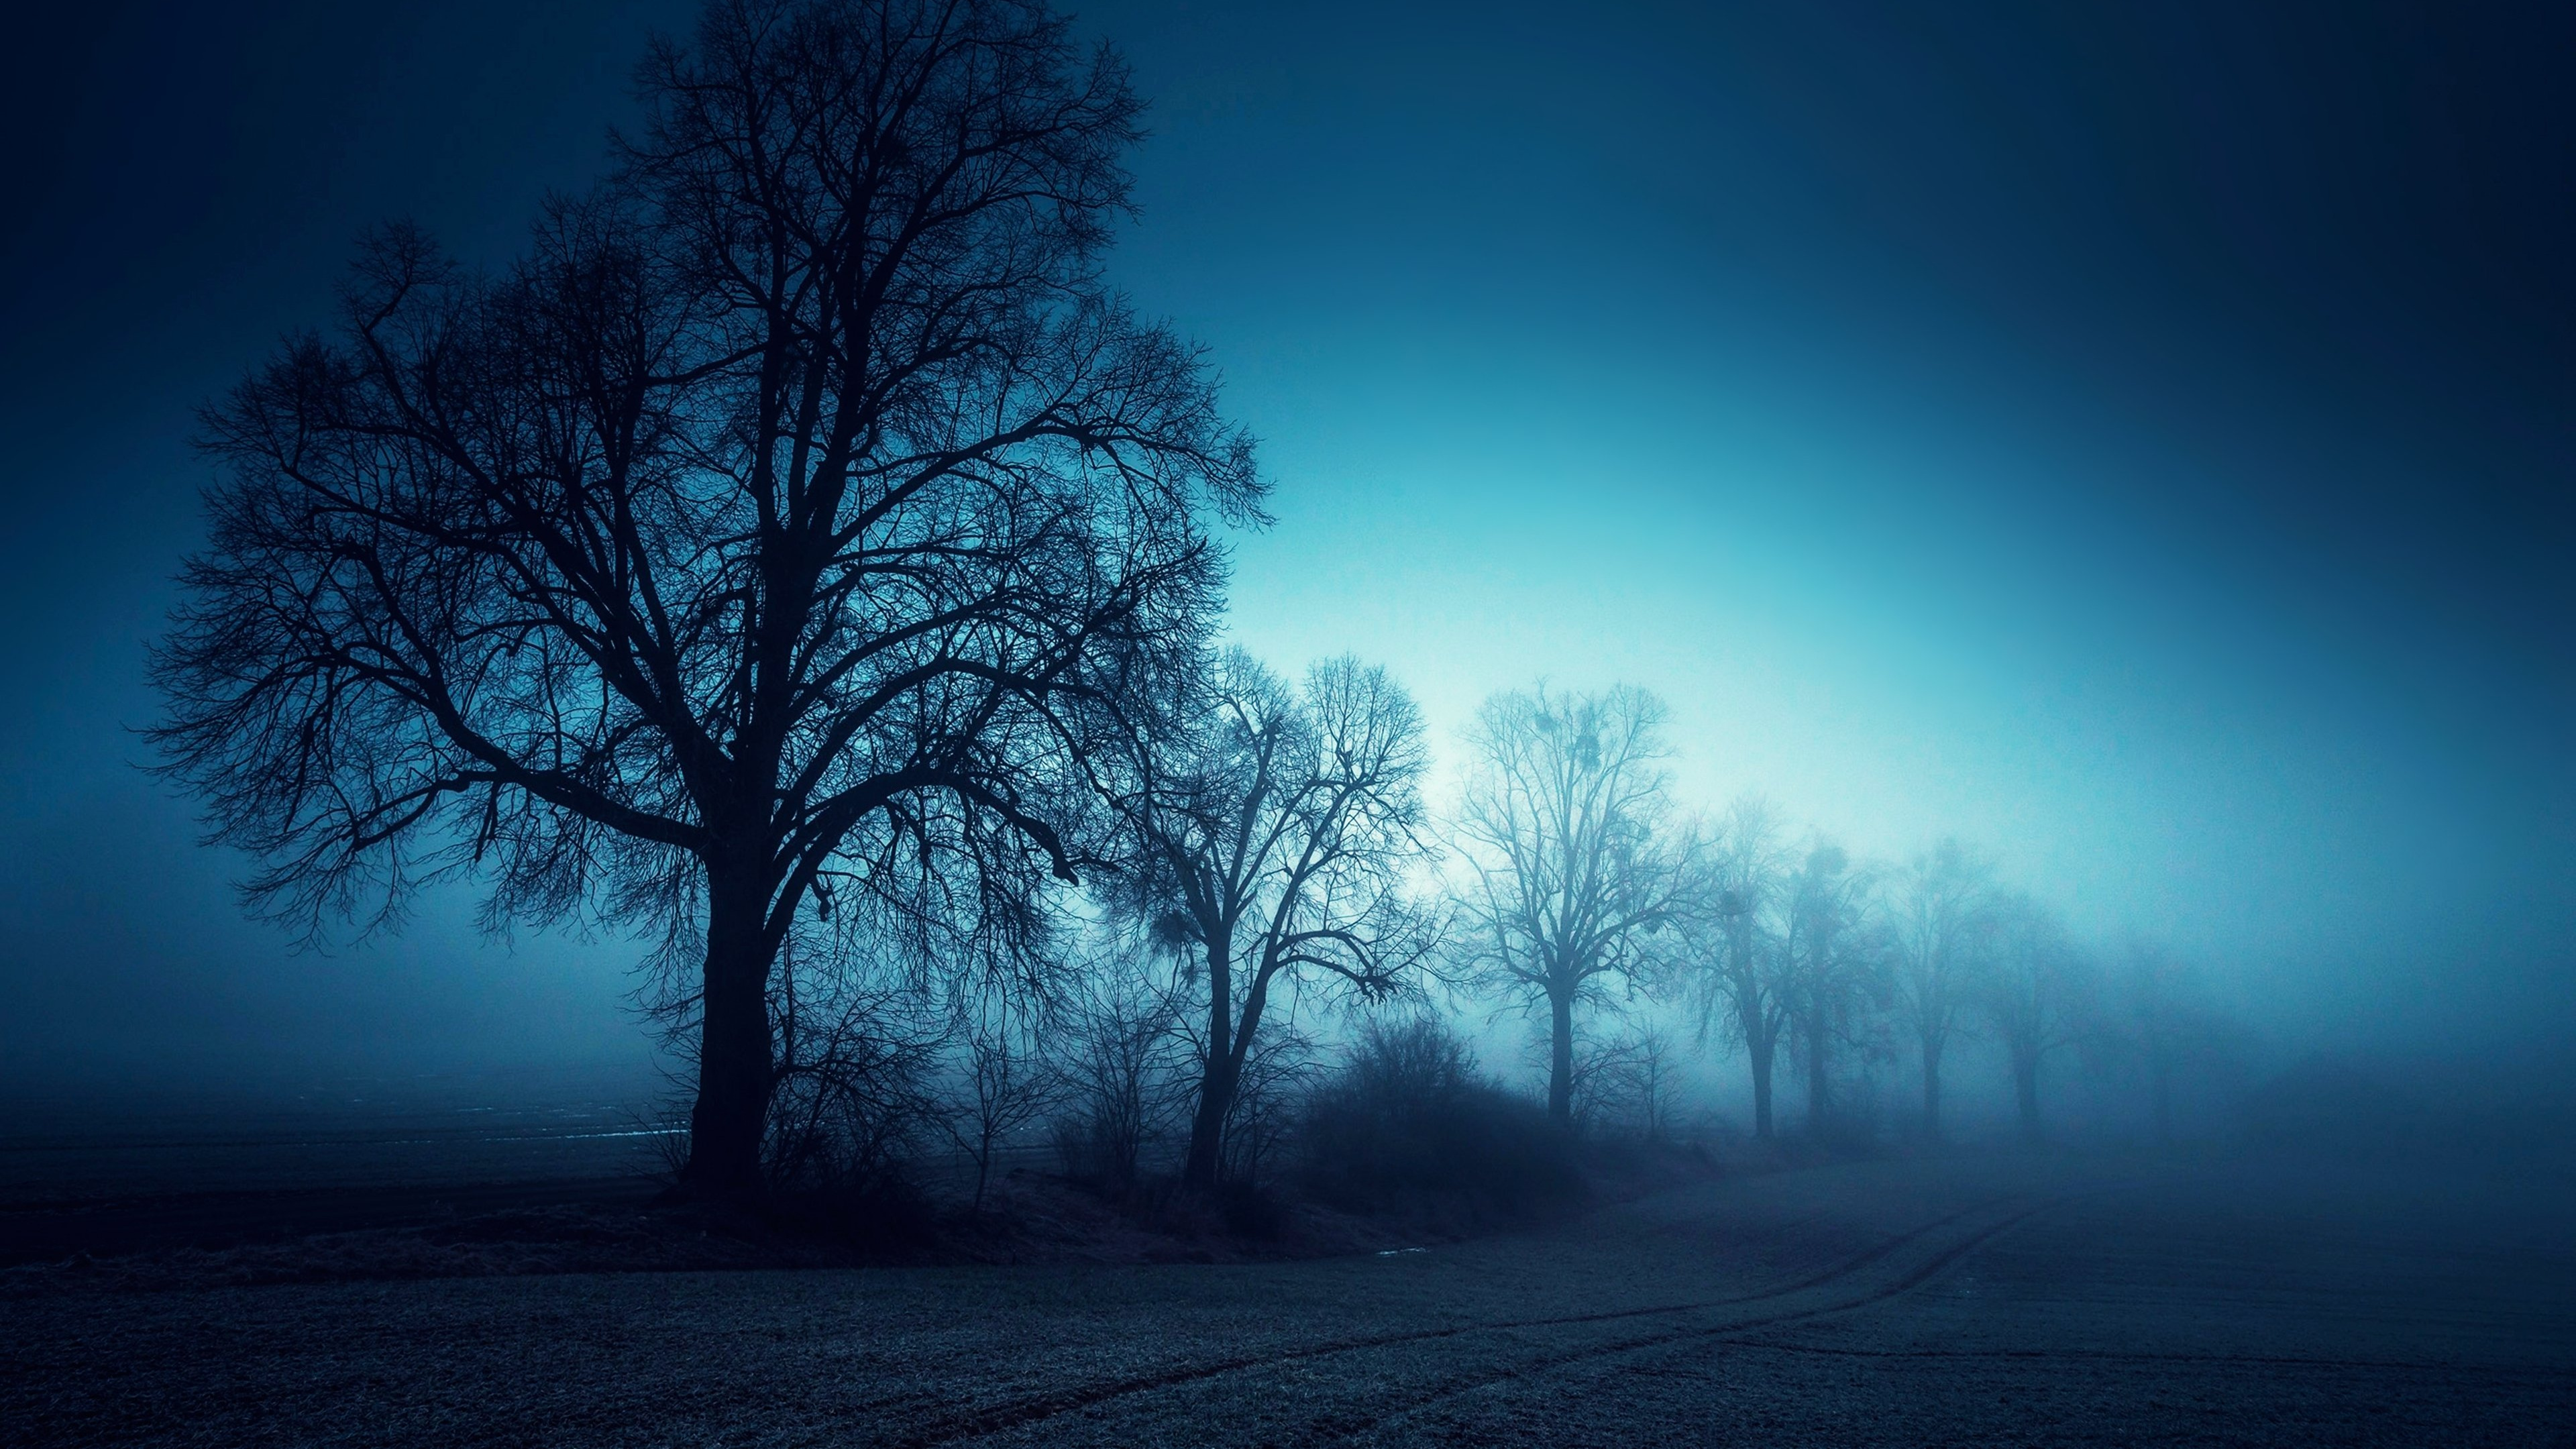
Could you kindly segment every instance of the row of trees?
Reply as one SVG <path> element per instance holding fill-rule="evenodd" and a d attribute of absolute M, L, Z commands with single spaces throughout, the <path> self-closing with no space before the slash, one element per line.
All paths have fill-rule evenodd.
<path fill-rule="evenodd" d="M 1063 20 L 1024 0 L 717 0 L 689 42 L 657 42 L 639 75 L 644 121 L 591 194 L 549 203 L 516 266 L 480 274 L 401 226 L 364 244 L 334 334 L 294 337 L 204 417 L 212 530 L 153 668 L 169 709 L 154 735 L 169 775 L 204 800 L 213 837 L 257 857 L 251 907 L 303 925 L 391 923 L 419 887 L 463 876 L 486 882 L 489 924 L 579 922 L 652 940 L 663 1016 L 696 1067 L 685 1182 L 716 1194 L 753 1190 L 779 1161 L 858 1153 L 928 1038 L 887 1029 L 890 1001 L 939 1003 L 996 1100 L 1013 1098 L 1006 1038 L 1075 1009 L 1102 954 L 1180 965 L 1198 1071 L 1185 1177 L 1213 1183 L 1231 1119 L 1283 1000 L 1384 1001 L 1444 981 L 1536 1005 L 1550 1021 L 1549 1109 L 1570 1113 L 1578 1016 L 1627 989 L 1687 992 L 1748 1051 L 1764 1131 L 1778 1043 L 1802 1044 L 1820 1104 L 1830 1048 L 1893 979 L 1925 1046 L 1927 1097 L 1968 982 L 2059 953 L 2035 912 L 2021 925 L 1959 855 L 1926 866 L 1901 931 L 1870 907 L 1881 878 L 1820 847 L 1792 861 L 1754 806 L 1707 830 L 1674 816 L 1656 705 L 1643 693 L 1502 695 L 1479 716 L 1469 783 L 1446 841 L 1429 831 L 1420 715 L 1384 673 L 1342 660 L 1290 682 L 1212 644 L 1225 575 L 1213 525 L 1260 526 L 1266 486 L 1197 349 L 1133 311 L 1100 269 L 1127 202 L 1140 105 L 1114 52 L 1076 47 Z M 2047 1050 L 2055 997 L 2032 996 L 2034 1052 Z"/>
<path fill-rule="evenodd" d="M 1860 864 L 1821 836 L 1795 846 L 1779 813 L 1759 795 L 1742 797 L 1715 819 L 1682 816 L 1671 800 L 1663 706 L 1639 688 L 1573 696 L 1542 689 L 1496 695 L 1478 715 L 1453 847 L 1461 880 L 1452 958 L 1468 991 L 1522 1002 L 1547 1021 L 1549 1110 L 1562 1120 L 1572 1113 L 1579 1016 L 1661 1002 L 1684 1007 L 1700 1041 L 1739 1049 L 1750 1069 L 1754 1135 L 1775 1135 L 1775 1071 L 1784 1051 L 1803 1068 L 1809 1125 L 1831 1122 L 1837 1056 L 1856 1049 L 1884 1054 L 1895 1035 L 1920 1063 L 1920 1135 L 1940 1138 L 1945 1060 L 1954 1039 L 1971 1026 L 1987 1030 L 2009 1058 L 2022 1130 L 2038 1134 L 2041 1063 L 2067 1048 L 2134 1053 L 2147 1069 L 2159 1130 L 2169 1130 L 2177 1074 L 2229 1034 L 2175 961 L 2144 943 L 2130 943 L 2116 970 L 2029 893 L 2005 888 L 1989 859 L 1951 839 L 1899 866 Z"/>
<path fill-rule="evenodd" d="M 1956 1037 L 1981 1032 L 2009 1062 L 2023 1132 L 2039 1135 L 2041 1064 L 2066 1049 L 2132 1054 L 2149 1076 L 2159 1129 L 2168 1128 L 2176 1073 L 2224 1034 L 2167 957 L 2135 947 L 2115 971 L 1973 851 L 1947 840 L 1901 866 L 1866 866 L 1819 838 L 1794 847 L 1776 809 L 1747 796 L 1711 820 L 1673 806 L 1660 704 L 1643 690 L 1502 692 L 1479 712 L 1455 809 L 1427 812 L 1420 789 L 1428 764 L 1417 710 L 1382 671 L 1329 660 L 1293 687 L 1238 651 L 1214 655 L 1102 776 L 1126 851 L 1094 876 L 1045 990 L 974 990 L 950 1027 L 904 1028 L 884 997 L 863 997 L 865 1030 L 836 1017 L 830 1045 L 850 1080 L 854 1121 L 940 1123 L 976 1163 L 977 1199 L 999 1143 L 1049 1118 L 1066 1165 L 1097 1180 L 1134 1180 L 1148 1141 L 1177 1136 L 1180 1180 L 1201 1190 L 1258 1172 L 1321 1071 L 1323 1039 L 1372 1020 L 1339 1008 L 1397 1003 L 1399 1016 L 1438 998 L 1535 1019 L 1548 1114 L 1562 1131 L 1615 1114 L 1652 1137 L 1672 1131 L 1691 1049 L 1739 1051 L 1751 1070 L 1754 1136 L 1775 1135 L 1773 1069 L 1784 1057 L 1804 1067 L 1807 1130 L 1832 1136 L 1862 1129 L 1837 1096 L 1850 1075 L 1911 1053 L 1921 1069 L 1920 1137 L 1940 1137 L 1944 1063 Z M 928 1057 L 853 1053 L 853 1041 L 920 1042 L 946 1031 L 958 1084 L 943 1106 L 888 1071 Z M 808 1118 L 829 1119 L 809 1092 L 787 1099 Z M 848 1144 L 866 1156 L 883 1133 L 869 1128 Z"/>

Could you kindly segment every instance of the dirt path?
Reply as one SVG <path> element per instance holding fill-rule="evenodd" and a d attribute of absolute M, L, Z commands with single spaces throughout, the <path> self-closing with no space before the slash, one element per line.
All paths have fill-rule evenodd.
<path fill-rule="evenodd" d="M 1272 1265 L 579 1276 L 41 1297 L 0 1306 L 0 1419 L 13 1443 L 1204 1444 L 1971 1442 L 2576 1442 L 2576 1280 L 2557 1183 L 1965 1159 L 1868 1164 L 1717 1183 L 1633 1203 L 1559 1230 L 1386 1256 Z"/>

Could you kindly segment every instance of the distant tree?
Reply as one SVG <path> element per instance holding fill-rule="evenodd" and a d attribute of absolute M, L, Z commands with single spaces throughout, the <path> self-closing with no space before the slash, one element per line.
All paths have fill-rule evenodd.
<path fill-rule="evenodd" d="M 1176 1051 L 1184 1045 L 1178 1000 L 1134 961 L 1109 958 L 1076 975 L 1055 1014 L 1059 1041 L 1052 1053 L 1060 1068 L 1060 1112 L 1055 1125 L 1056 1145 L 1068 1171 L 1105 1183 L 1124 1186 L 1136 1180 L 1148 1145 L 1162 1137 L 1168 1121 Z"/>
<path fill-rule="evenodd" d="M 1569 1088 L 1569 1124 L 1587 1134 L 1629 1125 L 1633 1104 L 1627 1054 L 1633 1042 L 1627 1012 L 1606 1004 L 1576 1019 Z M 1544 1077 L 1549 1069 L 1553 1053 L 1553 1040 L 1543 1027 L 1527 1038 L 1524 1060 Z"/>
<path fill-rule="evenodd" d="M 206 445 L 227 471 L 155 674 L 170 709 L 155 737 L 169 773 L 205 798 L 215 837 L 264 858 L 248 897 L 274 916 L 388 918 L 424 880 L 481 874 L 493 923 L 588 917 L 662 932 L 667 959 L 695 960 L 677 1000 L 698 1024 L 698 1080 L 686 1181 L 720 1193 L 751 1187 L 777 1073 L 768 993 L 780 947 L 804 912 L 923 972 L 986 956 L 942 937 L 1025 938 L 1048 875 L 1072 881 L 1083 850 L 1069 760 L 1092 737 L 1091 706 L 1197 650 L 1222 582 L 1202 512 L 1256 518 L 1261 491 L 1247 438 L 1222 423 L 1198 352 L 1134 315 L 1098 271 L 1126 202 L 1139 105 L 1115 56 L 1080 52 L 1064 19 L 1010 0 L 767 0 L 709 5 L 692 44 L 656 43 L 640 73 L 645 118 L 615 177 L 590 199 L 549 205 L 524 260 L 499 277 L 466 272 L 411 229 L 383 232 L 358 260 L 337 339 L 298 337 L 206 416 Z"/>
<path fill-rule="evenodd" d="M 1623 686 L 1598 694 L 1560 694 L 1543 687 L 1495 694 L 1482 707 L 1469 737 L 1470 771 L 1455 830 L 1466 877 L 1461 893 L 1458 950 L 1468 980 L 1549 1013 L 1548 1112 L 1562 1126 L 1572 1123 L 1576 1010 L 1614 980 L 1651 985 L 1659 981 L 1668 932 L 1685 913 L 1694 870 L 1692 842 L 1670 820 L 1662 703 L 1646 691 Z"/>
<path fill-rule="evenodd" d="M 2025 895 L 2015 894 L 1994 901 L 1991 949 L 1975 984 L 1974 995 L 2005 1047 L 2013 1075 L 2019 1131 L 2025 1141 L 2036 1143 L 2042 1135 L 2038 1074 L 2050 1053 L 2080 1042 L 2092 1027 L 2098 992 L 2088 961 L 2055 915 Z"/>
<path fill-rule="evenodd" d="M 1745 1049 L 1752 1078 L 1755 1138 L 1768 1141 L 1774 1134 L 1773 1087 L 1776 1050 L 1789 1024 L 1790 996 L 1779 967 L 1780 955 L 1769 924 L 1779 909 L 1789 861 L 1773 806 L 1750 794 L 1734 801 L 1713 835 L 1707 861 L 1682 924 L 1694 973 L 1692 988 L 1698 1038 L 1705 1043 L 1713 1032 Z"/>
<path fill-rule="evenodd" d="M 1896 874 L 1885 911 L 1897 1010 L 1918 1051 L 1922 1074 L 1922 1135 L 1931 1142 L 1941 1137 L 1941 1071 L 1943 1055 L 1961 1011 L 1971 997 L 1993 927 L 1993 871 L 1990 863 L 1954 839 L 1945 839 Z"/>
<path fill-rule="evenodd" d="M 1882 946 L 1865 935 L 1875 877 L 1871 872 L 1853 868 L 1841 846 L 1819 841 L 1784 883 L 1781 926 L 1776 946 L 1794 1043 L 1806 1066 L 1809 1132 L 1829 1131 L 1834 1121 L 1831 1064 L 1836 1049 L 1852 1039 L 1866 1012 L 1886 1005 Z"/>
<path fill-rule="evenodd" d="M 1683 1085 L 1681 1053 L 1669 1031 L 1650 1022 L 1628 1031 L 1600 1052 L 1593 1076 L 1592 1092 L 1603 1115 L 1624 1117 L 1646 1141 L 1660 1143 L 1670 1139 Z"/>
<path fill-rule="evenodd" d="M 2205 983 L 2196 971 L 2156 942 L 2134 937 L 2126 946 L 2116 982 L 2118 1026 L 2124 1047 L 2134 1055 L 2146 1073 L 2157 1141 L 2169 1143 L 2174 1139 L 2174 1100 L 2177 1086 L 2187 1070 L 2219 1063 L 2238 1042 L 2239 1030 L 2208 998 Z"/>
<path fill-rule="evenodd" d="M 1140 731 L 1116 801 L 1137 839 L 1119 890 L 1128 913 L 1149 920 L 1158 942 L 1180 953 L 1204 999 L 1201 1072 L 1182 1180 L 1197 1189 L 1214 1186 L 1243 1073 L 1275 990 L 1317 978 L 1370 1001 L 1396 994 L 1435 945 L 1435 919 L 1407 890 L 1407 877 L 1425 852 L 1419 783 L 1426 761 L 1419 714 L 1408 695 L 1383 672 L 1346 658 L 1319 664 L 1294 691 L 1240 650 L 1219 655 L 1162 732 Z"/>
<path fill-rule="evenodd" d="M 981 1213 L 997 1151 L 1009 1137 L 1045 1117 L 1063 1101 L 1067 1083 L 1045 1052 L 1045 1037 L 1017 1008 L 1008 993 L 984 993 L 970 1005 L 958 1067 L 961 1087 L 955 1107 L 945 1118 L 950 1136 L 975 1164 L 975 1182 L 971 1203 L 973 1211 Z"/>

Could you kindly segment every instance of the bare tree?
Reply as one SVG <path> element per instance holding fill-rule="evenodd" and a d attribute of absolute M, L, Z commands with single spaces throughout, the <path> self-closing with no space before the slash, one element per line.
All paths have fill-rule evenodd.
<path fill-rule="evenodd" d="M 1864 935 L 1875 877 L 1868 871 L 1854 869 L 1841 846 L 1819 841 L 1785 882 L 1777 947 L 1794 1044 L 1807 1070 L 1808 1131 L 1821 1134 L 1834 1123 L 1831 1064 L 1836 1048 L 1850 1040 L 1865 1010 L 1886 1004 L 1877 946 Z"/>
<path fill-rule="evenodd" d="M 1114 55 L 1080 53 L 1063 20 L 1013 0 L 751 0 L 710 5 L 692 44 L 657 43 L 640 74 L 646 123 L 598 194 L 548 208 L 525 260 L 500 277 L 470 274 L 400 227 L 363 250 L 337 339 L 299 337 L 206 415 L 207 446 L 227 471 L 155 674 L 170 706 L 156 737 L 169 773 L 205 798 L 213 835 L 265 860 L 246 890 L 256 909 L 288 918 L 386 920 L 423 880 L 479 872 L 493 923 L 583 916 L 660 932 L 701 1043 L 687 1180 L 714 1192 L 750 1187 L 777 1073 L 765 1005 L 779 948 L 804 911 L 925 969 L 972 955 L 933 948 L 946 928 L 994 939 L 1027 934 L 1048 875 L 1071 881 L 1083 854 L 1068 758 L 1090 737 L 1089 705 L 1194 652 L 1223 580 L 1201 513 L 1256 519 L 1261 489 L 1247 438 L 1221 423 L 1201 357 L 1104 286 L 1097 265 L 1126 206 L 1138 104 Z"/>
<path fill-rule="evenodd" d="M 1323 1060 L 1314 1039 L 1289 1021 L 1276 1023 L 1263 1031 L 1257 1045 L 1246 1054 L 1238 1070 L 1233 1107 L 1223 1128 L 1223 1176 L 1230 1182 L 1246 1188 L 1257 1183 L 1270 1163 L 1274 1163 L 1300 1112 L 1323 1074 Z"/>
<path fill-rule="evenodd" d="M 1623 686 L 1598 694 L 1558 694 L 1542 687 L 1499 693 L 1483 704 L 1470 736 L 1471 768 L 1456 830 L 1467 877 L 1462 894 L 1461 958 L 1469 979 L 1548 1011 L 1550 1048 L 1548 1110 L 1559 1124 L 1571 1124 L 1576 1010 L 1614 980 L 1651 985 L 1661 973 L 1663 934 L 1687 913 L 1693 876 L 1693 842 L 1669 820 L 1662 703 L 1644 690 Z"/>
<path fill-rule="evenodd" d="M 1645 1141 L 1659 1143 L 1669 1140 L 1683 1085 L 1681 1054 L 1669 1032 L 1659 1025 L 1645 1022 L 1598 1051 L 1585 1082 L 1594 1112 L 1607 1116 L 1624 1116 Z"/>
<path fill-rule="evenodd" d="M 1061 1104 L 1066 1110 L 1056 1123 L 1056 1143 L 1068 1170 L 1113 1185 L 1134 1182 L 1148 1144 L 1160 1136 L 1166 1121 L 1167 1087 L 1179 1041 L 1178 1004 L 1169 991 L 1132 962 L 1100 963 L 1079 978 L 1063 1007 L 1060 1025 L 1067 1043 L 1057 1054 L 1063 1071 Z"/>
<path fill-rule="evenodd" d="M 1630 1042 L 1625 1030 L 1629 1024 L 1625 1012 L 1603 1002 L 1596 1010 L 1576 1017 L 1570 1064 L 1568 1124 L 1586 1135 L 1596 1135 L 1622 1120 L 1628 1105 L 1625 1052 Z M 1543 1022 L 1534 1022 L 1537 1027 L 1523 1042 L 1522 1062 L 1545 1076 L 1553 1059 L 1554 1041 Z"/>
<path fill-rule="evenodd" d="M 996 1152 L 1008 1138 L 1051 1112 L 1064 1097 L 1065 1083 L 1044 1051 L 1044 1036 L 1017 1010 L 1008 993 L 984 993 L 971 1005 L 959 1068 L 962 1090 L 957 1109 L 945 1119 L 951 1137 L 975 1164 L 975 1180 L 971 1208 L 981 1213 Z"/>
<path fill-rule="evenodd" d="M 1774 808 L 1759 796 L 1738 797 L 1716 830 L 1692 909 L 1683 918 L 1685 937 L 1697 973 L 1693 986 L 1698 1038 L 1703 1044 L 1713 1032 L 1744 1048 L 1752 1074 L 1755 1138 L 1768 1141 L 1774 1134 L 1773 1085 L 1776 1050 L 1789 1024 L 1789 997 L 1767 921 L 1779 908 L 1788 862 Z"/>
<path fill-rule="evenodd" d="M 2086 960 L 2057 917 L 2024 894 L 1999 899 L 1994 907 L 1992 949 L 1977 980 L 1976 995 L 2007 1051 L 2013 1073 L 2019 1130 L 2025 1141 L 2036 1143 L 2041 1137 L 2039 1078 L 2042 1062 L 2051 1053 L 2078 1042 L 2090 1024 L 2095 992 Z"/>
<path fill-rule="evenodd" d="M 1963 1007 L 1971 998 L 1981 957 L 1992 931 L 1993 868 L 1986 859 L 1952 839 L 1946 839 L 1898 873 L 1886 920 L 1898 1010 L 1919 1051 L 1922 1076 L 1922 1134 L 1928 1142 L 1941 1137 L 1941 1068 L 1944 1051 Z"/>
<path fill-rule="evenodd" d="M 1122 880 L 1127 910 L 1151 919 L 1157 939 L 1183 956 L 1187 983 L 1205 989 L 1202 1068 L 1182 1181 L 1195 1189 L 1214 1187 L 1223 1161 L 1223 1139 L 1248 1059 L 1275 991 L 1320 978 L 1368 1001 L 1398 993 L 1436 941 L 1435 919 L 1408 894 L 1405 877 L 1424 854 L 1419 781 L 1425 762 L 1420 717 L 1412 701 L 1384 672 L 1344 657 L 1315 666 L 1293 691 L 1241 650 L 1214 659 L 1205 679 L 1162 737 L 1141 731 L 1127 774 L 1137 785 L 1116 799 L 1136 835 L 1135 863 Z"/>
<path fill-rule="evenodd" d="M 769 1098 L 762 1161 L 769 1186 L 786 1192 L 862 1193 L 883 1186 L 945 1117 L 932 1088 L 932 1068 L 946 1040 L 944 1024 L 927 1018 L 914 995 L 877 986 L 852 972 L 781 972 L 770 994 L 775 1086 Z"/>
<path fill-rule="evenodd" d="M 2156 1137 L 2165 1144 L 2174 1140 L 2174 1093 L 2185 1070 L 2220 1062 L 2238 1042 L 2239 1030 L 2208 998 L 2205 981 L 2190 966 L 2156 942 L 2134 937 L 2127 945 L 2117 982 L 2122 1043 L 2143 1065 L 2147 1075 Z"/>

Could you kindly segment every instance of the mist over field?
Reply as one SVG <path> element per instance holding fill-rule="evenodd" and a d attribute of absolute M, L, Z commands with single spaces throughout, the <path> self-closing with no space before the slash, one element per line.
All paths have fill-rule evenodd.
<path fill-rule="evenodd" d="M 2568 17 L 2399 7 L 1198 6 L 844 3 L 186 7 L 132 0 L 22 19 L 0 287 L 0 1273 L 9 1409 L 46 1441 L 246 1440 L 271 1404 L 292 1439 L 829 1440 L 1936 1441 L 2541 1442 L 2576 1409 L 2576 1262 L 2563 1244 L 2576 1069 L 2576 512 L 2576 133 Z M 344 1343 L 331 1366 L 237 1377 L 198 1350 L 223 1332 L 258 1356 Z M 697 1334 L 779 1334 L 789 1359 L 686 1366 Z"/>

